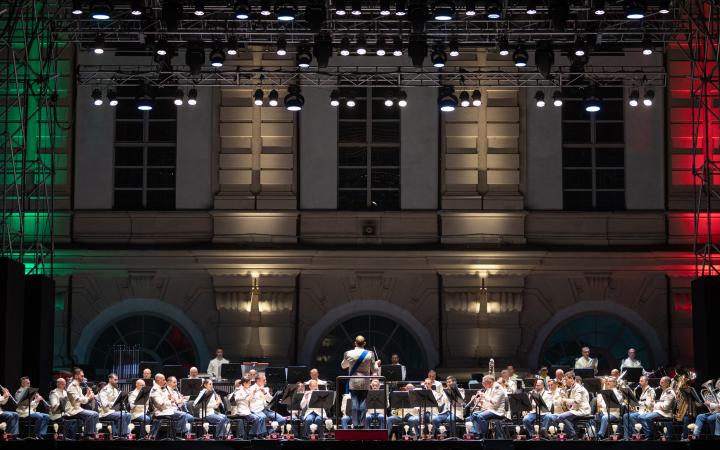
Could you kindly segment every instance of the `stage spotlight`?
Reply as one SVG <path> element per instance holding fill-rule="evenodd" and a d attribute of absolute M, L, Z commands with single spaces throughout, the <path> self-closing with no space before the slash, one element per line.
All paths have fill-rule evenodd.
<path fill-rule="evenodd" d="M 559 107 L 563 105 L 563 97 L 561 91 L 557 90 L 553 93 L 553 104 L 555 107 Z"/>
<path fill-rule="evenodd" d="M 97 88 L 93 89 L 92 94 L 93 104 L 96 106 L 101 106 L 103 103 L 103 98 L 101 90 Z"/>
<path fill-rule="evenodd" d="M 464 91 L 460 93 L 459 100 L 460 106 L 464 108 L 468 107 L 471 105 L 470 96 L 468 92 Z"/>
<path fill-rule="evenodd" d="M 661 0 L 660 2 L 659 11 L 657 11 L 661 14 L 668 14 L 670 11 L 670 0 Z"/>
<path fill-rule="evenodd" d="M 285 56 L 287 53 L 287 42 L 284 36 L 280 36 L 277 41 L 276 48 L 276 54 L 279 56 Z"/>
<path fill-rule="evenodd" d="M 211 66 L 218 68 L 222 67 L 225 61 L 225 53 L 220 46 L 216 44 L 211 50 L 209 56 Z"/>
<path fill-rule="evenodd" d="M 195 88 L 191 88 L 188 93 L 188 97 L 187 104 L 191 106 L 195 106 L 197 103 L 197 91 Z"/>
<path fill-rule="evenodd" d="M 311 50 L 309 46 L 305 41 L 298 46 L 296 56 L 296 63 L 298 67 L 303 68 L 309 68 L 312 61 L 312 55 Z"/>
<path fill-rule="evenodd" d="M 182 106 L 184 102 L 184 94 L 182 90 L 178 89 L 177 89 L 175 94 L 174 103 L 177 106 Z"/>
<path fill-rule="evenodd" d="M 343 0 L 336 0 L 335 3 L 335 14 L 339 16 L 343 16 L 346 15 L 346 8 L 345 1 Z"/>
<path fill-rule="evenodd" d="M 390 7 L 390 1 L 388 0 L 381 0 L 380 3 L 380 15 L 385 16 L 387 16 L 391 14 Z"/>
<path fill-rule="evenodd" d="M 534 99 L 535 99 L 536 105 L 539 109 L 545 106 L 545 97 L 544 92 L 538 90 L 535 94 Z"/>
<path fill-rule="evenodd" d="M 137 109 L 141 111 L 151 111 L 154 106 L 154 98 L 151 94 L 149 86 L 144 85 L 140 87 L 140 94 L 136 97 L 135 101 Z"/>
<path fill-rule="evenodd" d="M 93 19 L 98 20 L 109 20 L 111 16 L 112 8 L 110 2 L 104 1 L 93 1 L 90 10 L 90 14 Z"/>
<path fill-rule="evenodd" d="M 528 54 L 526 50 L 522 47 L 518 46 L 513 54 L 513 60 L 516 67 L 526 67 L 528 62 Z"/>
<path fill-rule="evenodd" d="M 509 45 L 508 40 L 506 36 L 501 36 L 498 40 L 498 49 L 499 53 L 501 56 L 505 56 L 509 55 Z"/>
<path fill-rule="evenodd" d="M 474 90 L 471 97 L 472 99 L 472 105 L 476 107 L 478 107 L 482 105 L 482 96 L 480 91 L 476 89 L 477 90 Z"/>
<path fill-rule="evenodd" d="M 603 0 L 592 0 L 592 11 L 595 16 L 600 16 L 605 15 L 606 11 L 605 6 L 605 1 Z"/>
<path fill-rule="evenodd" d="M 193 14 L 196 16 L 204 16 L 205 14 L 204 0 L 195 0 L 194 5 L 194 9 Z"/>
<path fill-rule="evenodd" d="M 250 15 L 250 9 L 248 3 L 243 1 L 237 1 L 235 5 L 234 11 L 236 19 L 241 20 L 245 20 L 249 19 Z"/>
<path fill-rule="evenodd" d="M 396 4 L 395 13 L 396 16 L 405 16 L 407 13 L 407 7 L 406 0 L 397 0 Z"/>
<path fill-rule="evenodd" d="M 329 33 L 325 32 L 316 34 L 313 47 L 313 53 L 318 67 L 323 68 L 327 67 L 329 63 L 329 60 L 332 54 L 332 39 Z"/>
<path fill-rule="evenodd" d="M 269 93 L 268 98 L 268 104 L 273 107 L 278 106 L 279 101 L 278 100 L 279 96 L 277 90 L 274 89 Z"/>
<path fill-rule="evenodd" d="M 574 48 L 574 55 L 577 56 L 585 56 L 586 54 L 586 45 L 585 40 L 579 37 L 575 39 Z"/>
<path fill-rule="evenodd" d="M 347 56 L 350 55 L 350 42 L 348 37 L 343 37 L 341 40 L 339 47 L 339 54 L 343 56 Z"/>
<path fill-rule="evenodd" d="M 591 93 L 585 97 L 583 102 L 585 111 L 593 113 L 601 110 L 602 104 L 601 99 L 595 94 Z"/>
<path fill-rule="evenodd" d="M 82 6 L 82 1 L 80 0 L 73 0 L 72 2 L 72 6 L 71 13 L 74 15 L 80 15 L 83 13 Z"/>
<path fill-rule="evenodd" d="M 296 16 L 296 8 L 290 4 L 276 6 L 276 17 L 278 21 L 289 22 L 295 20 Z"/>
<path fill-rule="evenodd" d="M 384 105 L 387 107 L 392 107 L 394 104 L 394 102 L 392 98 L 390 97 L 386 97 L 384 101 Z"/>
<path fill-rule="evenodd" d="M 295 112 L 296 111 L 300 111 L 304 105 L 305 100 L 301 93 L 300 87 L 297 85 L 292 85 L 288 87 L 288 94 L 285 96 L 284 101 L 287 110 Z"/>
<path fill-rule="evenodd" d="M 631 91 L 628 101 L 629 106 L 633 107 L 637 107 L 639 104 L 639 91 L 635 89 L 635 90 Z"/>
<path fill-rule="evenodd" d="M 267 17 L 271 15 L 272 15 L 271 5 L 269 4 L 272 3 L 268 0 L 263 0 L 261 3 L 260 12 L 261 16 Z"/>
<path fill-rule="evenodd" d="M 340 104 L 340 95 L 338 90 L 335 89 L 331 92 L 330 97 L 330 105 L 334 107 L 338 107 Z"/>
<path fill-rule="evenodd" d="M 99 55 L 104 53 L 104 39 L 103 35 L 99 34 L 98 33 L 92 47 L 93 53 Z"/>
<path fill-rule="evenodd" d="M 427 41 L 425 36 L 416 34 L 415 35 L 411 35 L 408 48 L 408 53 L 411 59 L 414 66 L 418 68 L 422 68 L 428 51 Z"/>
<path fill-rule="evenodd" d="M 227 54 L 231 56 L 236 56 L 238 53 L 238 48 L 239 48 L 236 36 L 232 36 L 228 39 Z"/>
<path fill-rule="evenodd" d="M 185 54 L 186 64 L 189 66 L 191 74 L 195 75 L 199 74 L 205 61 L 205 52 L 203 48 L 201 43 L 197 42 L 192 43 L 188 43 L 186 50 L 186 56 Z"/>
<path fill-rule="evenodd" d="M 628 1 L 626 5 L 626 18 L 632 20 L 642 20 L 645 16 L 645 9 L 642 3 L 638 1 Z"/>
<path fill-rule="evenodd" d="M 444 67 L 447 60 L 447 55 L 444 50 L 444 46 L 438 43 L 434 48 L 431 54 L 431 61 L 434 67 L 439 68 Z"/>
<path fill-rule="evenodd" d="M 109 89 L 107 92 L 107 96 L 108 104 L 113 107 L 118 105 L 118 101 L 116 92 L 113 90 Z"/>
<path fill-rule="evenodd" d="M 457 38 L 451 38 L 449 44 L 449 55 L 452 57 L 456 57 L 460 55 L 459 44 Z"/>
<path fill-rule="evenodd" d="M 530 15 L 534 15 L 537 14 L 537 2 L 535 1 L 528 1 L 528 3 L 526 9 L 526 14 Z"/>
<path fill-rule="evenodd" d="M 383 56 L 387 53 L 385 48 L 386 44 L 386 40 L 384 36 L 380 35 L 377 39 L 376 46 L 376 54 L 379 56 Z"/>
<path fill-rule="evenodd" d="M 403 45 L 402 40 L 400 36 L 395 36 L 393 39 L 393 55 L 396 56 L 402 56 L 403 54 Z"/>
<path fill-rule="evenodd" d="M 156 45 L 156 49 L 155 51 L 157 55 L 164 56 L 168 54 L 169 50 L 169 45 L 166 39 L 167 38 L 161 37 L 158 41 Z"/>
<path fill-rule="evenodd" d="M 433 16 L 435 20 L 442 21 L 447 21 L 452 20 L 454 13 L 454 6 L 453 2 L 449 1 L 436 1 L 433 6 Z"/>
<path fill-rule="evenodd" d="M 540 74 L 549 79 L 553 64 L 554 64 L 554 50 L 553 52 L 552 42 L 545 40 L 537 41 L 537 45 L 535 53 L 535 63 Z"/>
<path fill-rule="evenodd" d="M 488 1 L 486 8 L 486 16 L 488 19 L 495 20 L 500 19 L 502 15 L 502 4 L 498 1 Z"/>
<path fill-rule="evenodd" d="M 441 111 L 446 112 L 450 112 L 454 111 L 457 106 L 458 102 L 458 98 L 454 94 L 454 88 L 451 86 L 442 86 L 439 91 L 438 104 Z"/>
<path fill-rule="evenodd" d="M 364 36 L 359 36 L 356 41 L 356 53 L 359 55 L 366 55 L 367 53 L 367 47 L 366 40 Z"/>
<path fill-rule="evenodd" d="M 254 105 L 258 106 L 262 106 L 263 104 L 264 93 L 262 89 L 256 89 L 253 96 L 253 101 Z"/>
<path fill-rule="evenodd" d="M 313 33 L 319 33 L 322 29 L 327 16 L 327 12 L 324 1 L 317 0 L 306 5 L 304 17 L 310 29 Z"/>
<path fill-rule="evenodd" d="M 404 91 L 400 91 L 399 96 L 397 103 L 399 107 L 403 108 L 407 106 L 407 93 Z"/>
<path fill-rule="evenodd" d="M 130 4 L 131 8 L 131 15 L 135 16 L 139 16 L 143 14 L 145 8 L 144 5 L 144 1 L 142 0 L 131 0 Z"/>
<path fill-rule="evenodd" d="M 356 101 L 354 97 L 352 96 L 348 96 L 345 103 L 346 107 L 352 108 L 356 106 Z"/>
<path fill-rule="evenodd" d="M 362 13 L 361 1 L 359 0 L 352 0 L 351 3 L 351 15 L 358 16 L 360 16 Z"/>
<path fill-rule="evenodd" d="M 653 90 L 647 90 L 645 93 L 643 100 L 643 104 L 648 107 L 653 105 L 654 95 L 655 95 Z"/>
<path fill-rule="evenodd" d="M 477 14 L 476 5 L 476 1 L 474 0 L 466 0 L 465 3 L 465 15 L 471 17 L 476 15 Z"/>
<path fill-rule="evenodd" d="M 653 51 L 653 44 L 651 39 L 648 35 L 643 39 L 642 48 L 642 53 L 647 56 L 652 55 Z"/>

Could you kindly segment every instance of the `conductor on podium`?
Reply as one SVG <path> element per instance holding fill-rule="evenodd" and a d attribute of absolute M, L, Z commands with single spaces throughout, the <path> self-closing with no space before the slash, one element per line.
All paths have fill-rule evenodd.
<path fill-rule="evenodd" d="M 377 370 L 377 363 L 373 352 L 365 349 L 366 341 L 364 337 L 359 335 L 355 339 L 355 348 L 345 352 L 341 367 L 348 370 L 348 375 L 370 376 L 376 374 Z M 352 408 L 352 421 L 354 428 L 358 428 L 364 423 L 367 409 L 367 394 L 369 386 L 369 379 L 365 378 L 351 378 L 349 381 L 349 388 L 351 396 Z"/>

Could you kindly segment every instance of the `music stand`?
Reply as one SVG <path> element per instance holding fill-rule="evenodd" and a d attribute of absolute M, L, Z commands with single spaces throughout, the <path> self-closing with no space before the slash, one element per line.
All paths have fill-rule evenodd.
<path fill-rule="evenodd" d="M 425 422 L 425 414 L 428 407 L 433 408 L 440 408 L 434 395 L 433 391 L 425 389 L 415 389 L 417 390 L 408 391 L 411 407 L 415 407 L 419 408 L 420 414 L 420 419 L 421 435 Z"/>
<path fill-rule="evenodd" d="M 519 394 L 529 400 L 531 397 L 535 404 L 535 410 L 536 416 L 535 421 L 537 426 L 541 428 L 541 412 L 544 408 L 549 414 L 551 413 L 550 408 L 544 401 L 541 394 L 534 391 L 530 391 L 530 397 L 525 397 L 523 394 Z M 532 407 L 531 404 L 528 400 L 528 406 Z M 514 395 L 518 394 L 511 394 L 511 398 Z"/>
<path fill-rule="evenodd" d="M 521 417 L 523 411 L 530 411 L 533 409 L 531 404 L 530 399 L 527 394 L 523 393 L 513 393 L 508 395 L 509 402 L 511 413 L 516 414 Z M 531 396 L 533 393 L 531 391 Z M 540 398 L 541 402 L 543 400 Z M 544 401 L 543 404 L 544 407 Z"/>
<path fill-rule="evenodd" d="M 443 389 L 446 396 L 450 401 L 450 428 L 449 432 L 452 435 L 448 437 L 448 440 L 456 440 L 456 420 L 457 416 L 456 411 L 457 404 L 463 405 L 463 414 L 464 412 L 464 397 L 460 392 L 457 386 L 452 386 L 454 387 Z"/>
<path fill-rule="evenodd" d="M 11 395 L 9 396 L 13 401 L 16 405 L 16 407 L 25 406 L 21 404 L 28 402 L 27 403 L 29 413 L 31 409 L 30 406 L 31 400 L 34 396 L 39 390 L 38 388 L 27 387 L 22 395 L 18 401 Z"/>
<path fill-rule="evenodd" d="M 412 408 L 410 402 L 409 391 L 391 391 L 390 394 L 390 405 L 391 409 L 408 409 Z"/>
<path fill-rule="evenodd" d="M 162 373 L 165 375 L 166 379 L 172 376 L 179 380 L 185 376 L 187 372 L 184 366 L 180 365 L 164 365 Z"/>
<path fill-rule="evenodd" d="M 639 406 L 639 402 L 636 395 L 634 391 L 628 387 L 619 387 L 620 393 L 622 391 L 625 402 L 625 409 L 624 413 L 630 412 L 631 408 Z"/>
<path fill-rule="evenodd" d="M 382 376 L 384 376 L 386 382 L 398 382 L 402 381 L 402 365 L 398 364 L 391 364 L 389 365 L 383 365 L 381 368 L 382 372 Z"/>
<path fill-rule="evenodd" d="M 308 407 L 313 409 L 320 408 L 321 412 L 321 422 L 324 428 L 324 416 L 326 409 L 331 410 L 335 402 L 335 391 L 331 391 L 327 390 L 325 391 L 313 390 L 310 399 L 308 403 Z"/>
<path fill-rule="evenodd" d="M 608 414 L 608 417 L 610 417 L 609 409 L 616 409 L 622 412 L 622 406 L 617 399 L 613 390 L 602 389 L 597 394 L 602 395 L 605 405 L 605 414 Z M 620 414 L 620 421 L 623 421 L 623 416 L 624 415 Z M 596 439 L 600 436 L 596 435 Z"/>
<path fill-rule="evenodd" d="M 378 390 L 369 390 L 367 398 L 367 411 L 371 410 L 380 410 L 383 412 L 383 416 L 385 416 L 386 406 L 387 408 L 387 402 L 384 393 L 386 392 Z"/>
<path fill-rule="evenodd" d="M 180 379 L 180 391 L 182 395 L 192 398 L 197 396 L 202 388 L 202 379 L 198 378 L 194 378 L 192 379 L 188 378 Z"/>
<path fill-rule="evenodd" d="M 120 423 L 122 424 L 124 421 L 123 414 L 127 413 L 125 407 L 128 397 L 128 393 L 120 391 L 118 396 L 113 403 L 111 407 L 114 410 L 120 412 Z M 122 436 L 121 434 L 123 430 L 122 429 L 118 431 L 118 436 Z"/>
<path fill-rule="evenodd" d="M 239 363 L 225 363 L 220 365 L 218 379 L 223 379 L 234 380 L 243 378 L 243 364 Z"/>
<path fill-rule="evenodd" d="M 635 383 L 639 382 L 639 380 L 643 373 L 643 369 L 644 368 L 641 367 L 637 368 L 625 368 L 625 376 L 622 378 L 627 382 L 631 382 Z"/>
<path fill-rule="evenodd" d="M 291 383 L 304 382 L 308 376 L 308 366 L 287 366 L 287 383 Z"/>
<path fill-rule="evenodd" d="M 601 380 L 597 378 L 590 378 L 586 379 L 583 379 L 583 385 L 587 391 L 596 394 L 601 390 Z"/>
<path fill-rule="evenodd" d="M 286 372 L 287 372 L 285 367 L 267 367 L 264 372 L 267 380 L 267 384 L 272 384 L 279 385 L 286 384 L 287 380 Z"/>
<path fill-rule="evenodd" d="M 577 368 L 573 370 L 573 371 L 576 377 L 578 376 L 584 380 L 587 379 L 594 378 L 595 374 L 595 369 L 591 368 Z"/>
<path fill-rule="evenodd" d="M 148 402 L 150 398 L 150 392 L 153 386 L 144 386 L 140 391 L 137 396 L 134 403 L 133 407 L 142 401 L 143 407 L 143 433 L 145 433 L 145 428 L 147 424 L 146 419 L 148 416 L 147 411 L 148 413 Z M 148 439 L 146 434 L 142 439 Z"/>

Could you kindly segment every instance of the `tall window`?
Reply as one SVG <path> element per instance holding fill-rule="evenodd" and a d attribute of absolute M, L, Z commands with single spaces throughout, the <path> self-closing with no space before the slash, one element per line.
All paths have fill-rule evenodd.
<path fill-rule="evenodd" d="M 115 133 L 114 186 L 114 209 L 123 210 L 166 210 L 175 208 L 177 108 L 173 102 L 173 93 L 166 89 L 158 89 L 154 107 L 151 111 L 141 111 L 136 108 L 134 99 L 136 94 L 134 87 L 118 88 L 119 103 L 116 108 Z"/>
<path fill-rule="evenodd" d="M 356 102 L 355 107 L 347 107 L 345 102 L 341 102 L 338 127 L 338 210 L 400 210 L 400 110 L 396 101 L 392 107 L 385 106 L 386 97 L 397 97 L 397 90 L 389 88 L 354 88 L 343 90 L 342 95 L 354 98 Z"/>
<path fill-rule="evenodd" d="M 624 131 L 623 112 L 624 105 L 622 88 L 603 88 L 598 90 L 602 100 L 602 109 L 594 114 L 586 112 L 583 105 L 582 91 L 575 89 L 565 89 L 563 93 L 565 97 L 562 114 L 563 162 L 563 204 L 565 210 L 620 210 L 625 209 Z"/>

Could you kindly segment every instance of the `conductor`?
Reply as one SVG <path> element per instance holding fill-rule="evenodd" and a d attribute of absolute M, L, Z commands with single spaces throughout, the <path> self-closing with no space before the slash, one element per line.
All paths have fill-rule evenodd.
<path fill-rule="evenodd" d="M 341 367 L 348 370 L 348 375 L 351 376 L 355 375 L 368 376 L 376 374 L 377 370 L 377 365 L 374 353 L 365 349 L 366 341 L 363 336 L 359 335 L 355 338 L 355 348 L 345 352 Z M 361 378 L 351 378 L 349 382 L 349 388 L 351 397 L 352 409 L 352 420 L 354 428 L 358 428 L 364 423 L 367 409 L 367 394 L 369 386 L 369 379 Z"/>

